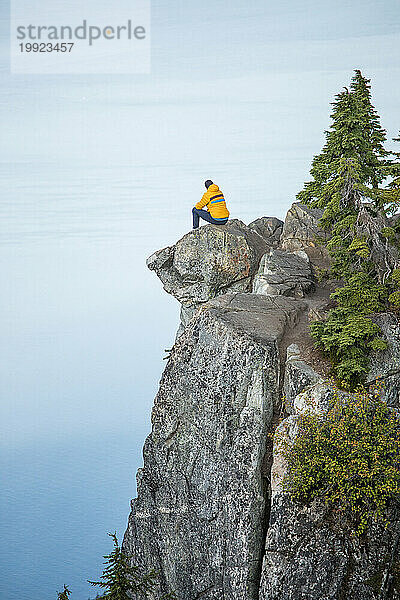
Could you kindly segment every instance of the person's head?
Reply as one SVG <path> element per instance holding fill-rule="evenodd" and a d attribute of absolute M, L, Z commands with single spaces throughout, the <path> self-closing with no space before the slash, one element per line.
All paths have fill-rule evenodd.
<path fill-rule="evenodd" d="M 211 180 L 210 180 L 206 180 L 205 182 L 205 186 L 207 190 L 213 183 Z"/>

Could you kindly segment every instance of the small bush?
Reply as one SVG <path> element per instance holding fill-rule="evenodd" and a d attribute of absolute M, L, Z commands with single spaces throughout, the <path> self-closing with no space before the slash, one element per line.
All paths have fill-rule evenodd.
<path fill-rule="evenodd" d="M 377 283 L 366 273 L 361 272 L 351 276 L 345 285 L 331 294 L 331 298 L 335 300 L 339 306 L 357 309 L 355 313 L 371 314 L 385 309 L 385 302 L 387 295 L 387 289 L 385 285 Z"/>
<path fill-rule="evenodd" d="M 353 309 L 336 308 L 331 310 L 326 321 L 316 322 L 310 325 L 311 334 L 317 344 L 332 361 L 333 365 L 332 371 L 339 385 L 344 389 L 352 390 L 365 378 L 369 370 L 369 354 L 373 351 L 386 349 L 387 342 L 379 337 L 380 328 L 360 312 L 356 313 Z"/>
<path fill-rule="evenodd" d="M 388 299 L 391 304 L 397 309 L 400 308 L 400 290 L 397 290 L 390 294 Z"/>
<path fill-rule="evenodd" d="M 391 286 L 393 291 L 389 296 L 388 300 L 396 309 L 400 309 L 400 288 L 399 290 L 400 282 L 400 269 L 396 268 L 398 269 L 394 269 L 388 281 L 389 285 Z"/>
<path fill-rule="evenodd" d="M 298 433 L 293 443 L 283 438 L 279 440 L 283 456 L 287 463 L 287 472 L 283 480 L 283 488 L 295 501 L 306 504 L 317 498 L 323 500 L 328 508 L 344 516 L 355 533 L 362 535 L 370 523 L 384 520 L 385 512 L 390 501 L 400 496 L 400 425 L 396 414 L 376 395 L 370 398 L 365 391 L 344 397 L 336 393 L 329 409 L 325 414 L 316 414 L 311 408 L 299 417 Z"/>
<path fill-rule="evenodd" d="M 396 238 L 396 232 L 394 228 L 392 227 L 385 227 L 381 230 L 381 234 L 382 236 L 390 241 L 394 241 Z"/>
<path fill-rule="evenodd" d="M 380 337 L 381 329 L 371 321 L 369 315 L 384 310 L 387 293 L 387 289 L 384 285 L 377 283 L 365 273 L 359 273 L 350 277 L 346 284 L 331 294 L 331 298 L 337 302 L 338 306 L 330 311 L 327 320 L 313 323 L 310 327 L 311 334 L 315 341 L 317 346 L 323 350 L 333 363 L 332 371 L 338 382 L 344 389 L 353 389 L 364 380 L 369 370 L 369 354 L 385 349 L 388 344 Z"/>

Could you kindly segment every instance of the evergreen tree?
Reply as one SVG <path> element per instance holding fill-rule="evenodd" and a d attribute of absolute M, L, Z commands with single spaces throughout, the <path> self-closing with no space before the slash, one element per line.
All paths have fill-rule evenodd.
<path fill-rule="evenodd" d="M 386 284 L 396 264 L 398 253 L 390 245 L 391 232 L 385 220 L 385 213 L 396 192 L 396 178 L 392 188 L 386 190 L 381 187 L 388 175 L 394 176 L 395 169 L 394 162 L 388 160 L 389 153 L 384 147 L 387 132 L 381 127 L 379 117 L 371 102 L 370 81 L 362 76 L 360 71 L 356 70 L 349 88 L 337 95 L 333 104 L 332 123 L 326 134 L 326 141 L 321 153 L 313 159 L 311 173 L 313 180 L 305 184 L 304 189 L 297 195 L 298 201 L 324 209 L 320 225 L 332 234 L 327 246 L 331 256 L 330 277 L 341 281 L 343 288 L 332 295 L 337 304 L 336 308 L 330 311 L 327 321 L 311 324 L 311 332 L 317 343 L 333 362 L 333 371 L 342 386 L 353 388 L 363 379 L 368 371 L 368 357 L 370 353 L 385 348 L 385 342 L 380 337 L 380 329 L 368 318 L 372 313 L 384 310 L 390 290 Z M 363 297 L 360 303 L 359 296 L 362 291 Z"/>
<path fill-rule="evenodd" d="M 58 594 L 58 599 L 56 600 L 68 600 L 71 593 L 71 592 L 68 587 L 64 584 L 64 590 L 61 592 L 57 592 Z"/>
<path fill-rule="evenodd" d="M 113 540 L 114 546 L 113 551 L 108 555 L 104 556 L 106 565 L 99 582 L 89 581 L 90 585 L 102 587 L 104 592 L 99 598 L 102 600 L 132 600 L 132 598 L 145 598 L 155 587 L 157 579 L 157 573 L 153 570 L 146 574 L 142 575 L 139 568 L 130 564 L 130 557 L 123 551 L 119 545 L 116 533 L 108 534 Z M 163 596 L 164 600 L 175 598 L 175 594 L 171 593 Z"/>
<path fill-rule="evenodd" d="M 322 208 L 328 208 L 330 203 L 335 200 L 331 186 L 334 181 L 339 178 L 344 164 L 351 164 L 357 172 L 357 183 L 365 198 L 374 196 L 373 190 L 382 182 L 385 176 L 383 169 L 388 154 L 383 145 L 386 139 L 386 132 L 380 125 L 379 117 L 371 102 L 370 81 L 362 76 L 360 71 L 356 70 L 351 82 L 350 92 L 347 88 L 342 92 L 336 95 L 331 116 L 332 122 L 329 130 L 325 132 L 326 136 L 326 141 L 321 153 L 313 159 L 310 173 L 314 179 L 310 182 L 306 183 L 304 189 L 297 195 L 298 201 Z M 360 186 L 371 186 L 369 190 Z"/>
<path fill-rule="evenodd" d="M 376 190 L 383 181 L 385 177 L 383 166 L 386 164 L 384 159 L 390 154 L 384 147 L 386 139 L 386 131 L 381 127 L 379 116 L 371 101 L 371 91 L 370 80 L 363 77 L 360 70 L 355 70 L 350 87 L 354 97 L 360 124 L 362 129 L 358 147 L 360 165 L 361 165 L 366 178 L 364 183 Z"/>

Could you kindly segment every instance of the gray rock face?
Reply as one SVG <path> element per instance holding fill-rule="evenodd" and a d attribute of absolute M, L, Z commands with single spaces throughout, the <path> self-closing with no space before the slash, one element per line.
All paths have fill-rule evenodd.
<path fill-rule="evenodd" d="M 255 231 L 264 238 L 268 245 L 274 248 L 279 245 L 284 223 L 280 220 L 274 217 L 262 217 L 252 222 L 247 226 Z"/>
<path fill-rule="evenodd" d="M 304 252 L 300 251 L 293 253 L 286 252 L 278 249 L 272 249 L 262 257 L 258 271 L 253 283 L 253 292 L 258 294 L 275 295 L 281 295 L 299 297 L 303 297 L 308 293 L 312 292 L 315 288 L 308 257 Z"/>
<path fill-rule="evenodd" d="M 389 405 L 395 408 L 400 408 L 400 321 L 398 317 L 391 313 L 383 313 L 375 316 L 373 320 L 381 329 L 384 337 L 389 344 L 386 350 L 372 356 L 371 367 L 368 377 L 368 380 L 372 385 L 375 379 L 382 384 L 382 396 Z"/>
<path fill-rule="evenodd" d="M 152 431 L 144 446 L 144 467 L 138 472 L 138 498 L 132 502 L 132 510 L 124 540 L 124 549 L 133 555 L 133 561 L 146 569 L 155 568 L 161 575 L 161 593 L 173 589 L 180 600 L 222 600 L 256 600 L 265 538 L 267 485 L 263 469 L 267 435 L 275 404 L 279 398 L 280 363 L 278 345 L 286 328 L 294 324 L 305 306 L 301 301 L 280 297 L 274 298 L 248 294 L 229 294 L 215 299 L 203 306 L 192 319 L 175 345 L 162 378 L 152 414 Z"/>
<path fill-rule="evenodd" d="M 318 382 L 322 382 L 322 378 L 307 364 L 301 360 L 300 351 L 296 344 L 292 344 L 287 349 L 287 357 L 285 365 L 284 382 L 284 387 L 283 387 L 286 411 L 290 414 L 294 414 L 294 402 L 296 397 L 307 388 Z"/>
<path fill-rule="evenodd" d="M 158 251 L 149 257 L 147 264 L 150 270 L 154 270 L 162 282 L 165 290 L 176 298 L 185 306 L 196 306 L 228 291 L 247 291 L 251 284 L 251 280 L 258 267 L 259 261 L 268 248 L 266 241 L 255 230 L 248 227 L 239 220 L 231 220 L 225 225 L 206 225 L 183 236 L 175 245 Z"/>
<path fill-rule="evenodd" d="M 281 238 L 281 245 L 282 249 L 292 252 L 298 250 L 304 250 L 308 255 L 312 263 L 323 268 L 327 267 L 329 263 L 329 255 L 325 248 L 320 245 L 318 241 L 325 242 L 328 238 L 326 232 L 320 228 L 319 221 L 323 213 L 322 209 L 312 208 L 296 201 L 292 206 L 287 213 Z"/>
<path fill-rule="evenodd" d="M 296 506 L 283 492 L 273 496 L 259 600 L 378 600 L 382 598 L 396 600 L 400 597 L 396 589 L 392 589 L 390 595 L 384 597 L 380 592 L 380 587 L 390 564 L 392 550 L 395 544 L 397 533 L 392 525 L 386 531 L 383 526 L 374 528 L 366 540 L 360 541 L 342 533 L 338 526 L 336 529 L 322 507 L 316 505 L 308 507 Z"/>
<path fill-rule="evenodd" d="M 266 540 L 266 549 L 263 564 L 259 600 L 266 600 L 376 600 L 384 598 L 399 599 L 398 591 L 393 588 L 388 596 L 381 595 L 381 586 L 389 569 L 393 571 L 392 552 L 399 534 L 396 515 L 392 515 L 393 519 L 387 530 L 383 525 L 374 527 L 369 531 L 368 538 L 361 540 L 350 535 L 336 517 L 332 519 L 323 506 L 315 502 L 308 506 L 297 505 L 282 491 L 281 482 L 285 472 L 285 464 L 278 447 L 275 447 L 272 468 L 272 500 L 269 525 Z M 297 434 L 297 415 L 311 406 L 319 412 L 326 410 L 332 391 L 329 385 L 317 383 L 298 396 L 293 403 L 294 414 L 279 425 L 279 435 L 283 436 L 292 441 Z"/>

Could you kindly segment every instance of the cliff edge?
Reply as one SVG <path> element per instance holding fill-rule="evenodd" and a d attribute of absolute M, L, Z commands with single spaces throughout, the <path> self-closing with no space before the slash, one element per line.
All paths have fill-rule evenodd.
<path fill-rule="evenodd" d="M 235 219 L 222 226 L 207 225 L 187 234 L 173 246 L 155 252 L 148 260 L 148 265 L 162 281 L 165 290 L 181 302 L 181 324 L 159 386 L 152 413 L 152 430 L 143 447 L 144 465 L 137 473 L 138 493 L 132 504 L 123 546 L 132 556 L 132 562 L 144 570 L 157 569 L 161 584 L 154 598 L 173 590 L 179 600 L 382 600 L 382 583 L 393 562 L 396 534 L 396 518 L 387 528 L 377 527 L 369 532 L 367 543 L 351 538 L 324 521 L 321 506 L 300 507 L 279 489 L 285 466 L 269 437 L 279 423 L 284 434 L 293 437 L 304 394 L 311 395 L 318 405 L 329 392 L 328 363 L 315 349 L 309 333 L 309 321 L 322 318 L 331 306 L 332 284 L 320 284 L 317 274 L 330 263 L 323 243 L 327 235 L 317 226 L 322 212 L 295 202 L 283 222 L 266 216 L 247 225 Z M 399 408 L 400 378 L 397 367 L 400 356 L 400 326 L 394 314 L 375 315 L 390 346 L 371 364 L 371 378 L 385 378 L 385 397 L 390 407 Z M 392 586 L 390 599 L 400 598 L 396 586 Z"/>

